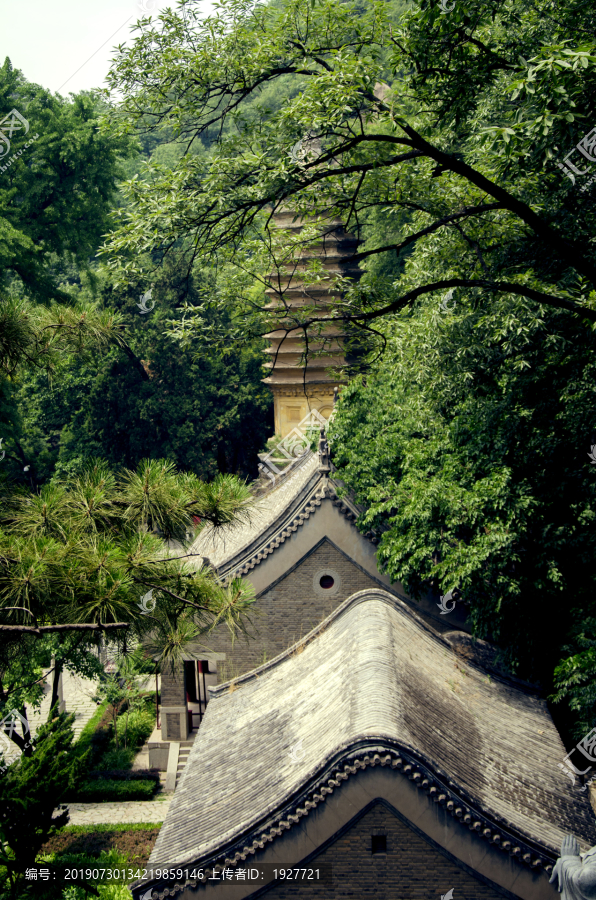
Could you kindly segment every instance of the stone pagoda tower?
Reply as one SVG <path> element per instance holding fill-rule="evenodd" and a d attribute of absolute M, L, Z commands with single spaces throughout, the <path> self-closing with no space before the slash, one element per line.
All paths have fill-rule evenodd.
<path fill-rule="evenodd" d="M 334 323 L 309 339 L 306 360 L 304 335 L 299 329 L 288 334 L 281 328 L 266 335 L 271 344 L 265 351 L 271 360 L 264 365 L 272 371 L 264 381 L 270 386 L 274 396 L 275 434 L 284 437 L 315 409 L 327 420 L 333 408 L 334 388 L 346 380 L 341 371 L 347 362 L 342 339 L 344 333 L 340 323 Z M 286 265 L 278 278 L 277 291 L 273 286 L 265 292 L 270 298 L 269 308 L 275 308 L 284 304 L 291 309 L 306 305 L 317 307 L 324 316 L 332 306 L 333 300 L 331 279 L 336 275 L 358 279 L 362 273 L 357 263 L 350 260 L 357 253 L 358 239 L 346 233 L 340 220 L 336 219 L 328 222 L 320 241 L 306 249 L 292 265 Z M 329 280 L 306 286 L 301 279 L 303 268 L 301 262 L 307 263 L 314 258 L 320 259 L 324 269 L 329 275 Z M 274 224 L 295 238 L 303 231 L 304 223 L 291 211 L 285 210 L 274 215 Z"/>

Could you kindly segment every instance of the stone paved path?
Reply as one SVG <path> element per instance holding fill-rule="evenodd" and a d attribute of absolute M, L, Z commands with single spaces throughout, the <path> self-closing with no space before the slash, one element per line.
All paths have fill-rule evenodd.
<path fill-rule="evenodd" d="M 63 697 L 67 713 L 75 713 L 75 720 L 73 726 L 75 741 L 79 737 L 84 727 L 97 709 L 97 704 L 91 699 L 98 687 L 97 682 L 79 677 L 65 670 L 63 674 Z M 39 710 L 31 714 L 30 719 L 34 734 L 40 724 L 47 721 L 51 696 L 51 688 L 49 684 Z"/>
<path fill-rule="evenodd" d="M 165 819 L 171 800 L 167 799 L 162 801 L 134 801 L 90 803 L 75 803 L 67 804 L 70 812 L 70 819 L 69 824 L 73 825 L 151 823 L 151 822 L 160 823 Z"/>

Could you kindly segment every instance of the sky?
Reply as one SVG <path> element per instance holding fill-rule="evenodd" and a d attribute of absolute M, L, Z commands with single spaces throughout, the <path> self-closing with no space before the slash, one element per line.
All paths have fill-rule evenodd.
<path fill-rule="evenodd" d="M 176 7 L 176 0 L 0 0 L 0 65 L 8 55 L 14 67 L 21 70 L 27 80 L 66 96 L 70 93 L 102 86 L 116 45 L 130 40 L 131 28 L 138 18 L 156 14 L 167 7 Z M 211 0 L 202 0 L 200 7 L 204 15 L 212 11 Z"/>

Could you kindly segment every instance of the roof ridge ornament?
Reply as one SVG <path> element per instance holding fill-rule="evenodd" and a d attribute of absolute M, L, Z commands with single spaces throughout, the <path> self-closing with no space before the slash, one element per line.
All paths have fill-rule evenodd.
<path fill-rule="evenodd" d="M 328 442 L 326 436 L 325 426 L 321 424 L 320 431 L 320 436 L 318 444 L 319 466 L 319 471 L 328 473 L 330 470 L 330 451 Z"/>

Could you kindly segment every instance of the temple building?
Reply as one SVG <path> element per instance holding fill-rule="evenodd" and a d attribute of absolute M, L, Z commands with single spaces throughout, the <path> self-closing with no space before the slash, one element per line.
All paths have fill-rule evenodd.
<path fill-rule="evenodd" d="M 265 381 L 272 386 L 279 440 L 272 451 L 261 454 L 257 504 L 249 523 L 223 534 L 205 528 L 189 551 L 209 563 L 223 581 L 240 575 L 252 583 L 257 596 L 248 639 L 238 638 L 233 642 L 226 625 L 219 626 L 205 641 L 187 648 L 183 667 L 173 675 L 167 667 L 161 677 L 160 739 L 149 744 L 151 764 L 171 771 L 167 786 L 173 790 L 207 706 L 209 687 L 247 672 L 295 643 L 356 591 L 380 587 L 403 600 L 443 631 L 458 623 L 465 629 L 465 612 L 458 608 L 449 615 L 449 625 L 437 607 L 438 596 L 428 596 L 420 602 L 411 601 L 400 584 L 393 584 L 378 568 L 376 558 L 377 535 L 360 533 L 354 522 L 363 511 L 342 489 L 342 485 L 335 477 L 323 437 L 318 453 L 310 450 L 312 435 L 317 437 L 331 415 L 346 360 L 339 341 L 341 329 L 332 327 L 331 348 L 324 357 L 304 357 L 302 343 L 293 336 L 282 342 L 283 332 L 272 332 L 270 351 L 282 347 L 272 358 L 270 375 Z M 356 252 L 358 242 L 334 222 L 315 249 L 330 275 L 351 273 L 356 279 L 360 271 L 348 259 Z M 331 281 L 303 288 L 298 266 L 278 280 L 279 294 L 273 293 L 272 306 L 284 302 L 289 307 L 311 301 L 324 311 L 330 302 Z M 276 217 L 278 227 L 295 232 L 301 228 L 287 212 Z M 309 260 L 314 252 L 311 246 L 303 255 Z M 178 751 L 169 744 L 181 744 Z"/>
<path fill-rule="evenodd" d="M 596 842 L 594 817 L 587 799 L 571 787 L 556 766 L 566 753 L 543 700 L 528 685 L 498 673 L 485 644 L 478 647 L 462 631 L 440 633 L 391 592 L 370 587 L 352 595 L 300 641 L 272 660 L 231 682 L 212 688 L 208 710 L 147 867 L 221 873 L 202 886 L 196 877 L 148 881 L 132 890 L 136 900 L 152 887 L 151 897 L 291 898 L 375 898 L 379 900 L 439 898 L 453 891 L 453 900 L 496 900 L 501 897 L 543 900 L 559 896 L 548 880 L 566 832 L 577 835 L 583 850 Z M 331 869 L 332 884 L 293 884 L 271 880 L 274 868 Z M 248 870 L 264 873 L 260 883 L 241 883 Z"/>
<path fill-rule="evenodd" d="M 584 850 L 596 843 L 596 828 L 587 793 L 580 793 L 559 770 L 566 752 L 544 700 L 535 688 L 502 672 L 491 644 L 471 639 L 464 604 L 442 602 L 431 592 L 417 602 L 379 570 L 376 557 L 378 535 L 355 527 L 361 510 L 335 473 L 324 433 L 342 377 L 341 329 L 337 329 L 326 360 L 306 360 L 297 338 L 284 342 L 283 331 L 271 333 L 272 364 L 268 381 L 275 395 L 277 444 L 262 456 L 256 508 L 249 522 L 226 533 L 202 530 L 191 550 L 225 580 L 239 575 L 251 582 L 257 595 L 248 638 L 233 639 L 223 625 L 188 650 L 179 670 L 161 672 L 161 739 L 150 745 L 150 763 L 167 770 L 167 786 L 175 792 L 147 868 L 179 870 L 176 880 L 154 876 L 132 885 L 134 900 L 201 897 L 335 900 L 347 897 L 396 900 L 495 900 L 500 897 L 555 900 L 559 894 L 549 880 L 565 833 L 574 833 Z M 328 272 L 347 271 L 357 243 L 337 226 L 334 239 L 318 247 Z M 314 882 L 274 877 L 281 869 L 319 872 Z M 301 289 L 288 279 L 290 302 L 301 303 Z M 317 286 L 321 307 L 330 302 L 328 288 Z M 279 225 L 296 228 L 288 214 Z M 319 433 L 318 449 L 312 450 L 312 433 Z"/>

